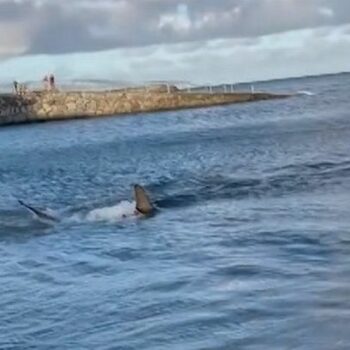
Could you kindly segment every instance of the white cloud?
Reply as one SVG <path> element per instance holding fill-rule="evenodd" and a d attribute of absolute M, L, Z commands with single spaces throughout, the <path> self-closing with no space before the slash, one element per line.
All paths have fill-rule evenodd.
<path fill-rule="evenodd" d="M 52 56 L 41 55 L 28 57 L 14 58 L 0 63 L 0 80 L 11 80 L 15 78 L 21 80 L 38 80 L 48 72 L 54 72 L 58 79 L 98 78 L 136 82 L 155 80 L 182 80 L 200 84 L 209 82 L 213 83 L 246 81 L 314 74 L 319 74 L 327 72 L 350 71 L 350 24 L 339 27 L 327 27 L 316 29 L 307 29 L 263 36 L 259 38 L 249 39 L 224 39 L 207 41 L 200 43 L 193 43 L 170 45 L 159 45 L 140 48 L 134 48 L 106 51 L 97 53 L 71 54 Z"/>
<path fill-rule="evenodd" d="M 26 29 L 23 23 L 9 22 L 0 22 L 0 33 L 4 33 L 0 37 L 0 57 L 19 55 L 25 53 L 28 49 L 28 39 L 26 33 Z"/>
<path fill-rule="evenodd" d="M 189 14 L 187 5 L 183 4 L 178 4 L 177 8 L 175 13 L 162 14 L 159 19 L 158 28 L 162 30 L 162 29 L 171 28 L 173 31 L 178 32 L 186 32 L 190 30 L 192 26 L 192 23 Z"/>
<path fill-rule="evenodd" d="M 327 18 L 333 18 L 335 15 L 334 10 L 329 7 L 320 7 L 318 10 L 319 13 L 323 16 Z"/>
<path fill-rule="evenodd" d="M 306 28 L 315 28 L 327 25 L 337 26 L 350 22 L 350 0 L 344 0 L 211 0 L 18 0 L 0 0 L 0 23 L 7 20 L 16 23 L 26 20 L 32 28 L 26 36 L 26 54 L 42 53 L 51 54 L 73 52 L 91 52 L 109 49 L 186 42 L 192 42 L 225 38 L 248 38 Z M 2 53 L 9 55 L 23 52 L 12 49 L 5 53 L 5 45 L 2 45 Z"/>

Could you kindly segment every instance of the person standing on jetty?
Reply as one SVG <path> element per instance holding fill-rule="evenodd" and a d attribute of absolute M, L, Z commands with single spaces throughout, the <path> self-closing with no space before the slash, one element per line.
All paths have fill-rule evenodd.
<path fill-rule="evenodd" d="M 48 75 L 50 76 L 46 75 L 45 76 L 43 80 L 44 86 L 44 90 L 49 91 L 55 90 L 55 78 L 53 74 Z"/>
<path fill-rule="evenodd" d="M 49 89 L 51 90 L 55 90 L 55 78 L 53 74 L 50 74 L 49 79 Z"/>
<path fill-rule="evenodd" d="M 17 81 L 15 80 L 13 83 L 14 88 L 14 92 L 17 96 L 19 93 L 19 86 L 17 85 L 19 85 Z"/>
<path fill-rule="evenodd" d="M 14 92 L 15 94 L 21 96 L 25 95 L 28 91 L 28 90 L 25 84 L 19 83 L 16 81 L 13 82 Z"/>
<path fill-rule="evenodd" d="M 43 79 L 44 89 L 45 91 L 49 90 L 49 88 L 48 81 L 49 83 L 48 77 L 46 74 Z"/>

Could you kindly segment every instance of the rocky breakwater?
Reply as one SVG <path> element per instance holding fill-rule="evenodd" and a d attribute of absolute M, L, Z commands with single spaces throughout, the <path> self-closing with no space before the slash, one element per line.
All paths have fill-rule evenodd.
<path fill-rule="evenodd" d="M 0 125 L 8 125 L 33 122 L 90 117 L 106 116 L 135 113 L 201 107 L 270 99 L 287 97 L 289 95 L 281 95 L 265 93 L 202 93 L 186 92 L 179 90 L 175 87 L 158 87 L 156 88 L 128 89 L 97 92 L 83 92 L 79 91 L 63 92 L 30 92 L 24 96 L 20 96 L 8 94 L 0 95 Z"/>

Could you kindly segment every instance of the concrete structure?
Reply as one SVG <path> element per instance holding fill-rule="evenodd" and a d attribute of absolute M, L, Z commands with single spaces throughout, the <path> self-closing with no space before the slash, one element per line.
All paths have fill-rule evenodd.
<path fill-rule="evenodd" d="M 280 95 L 265 93 L 198 93 L 181 91 L 172 86 L 170 88 L 166 86 L 162 87 L 155 87 L 107 91 L 99 92 L 68 92 L 48 91 L 32 92 L 22 96 L 18 96 L 10 94 L 4 95 L 0 95 L 0 125 L 9 125 L 23 123 L 91 117 L 108 116 L 135 113 L 201 107 L 270 99 L 287 97 L 289 95 Z"/>

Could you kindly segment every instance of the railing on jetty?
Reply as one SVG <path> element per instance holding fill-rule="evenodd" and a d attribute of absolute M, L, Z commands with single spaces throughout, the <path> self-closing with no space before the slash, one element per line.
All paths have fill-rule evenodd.
<path fill-rule="evenodd" d="M 65 92 L 84 91 L 88 92 L 95 91 L 133 91 L 146 92 L 157 88 L 163 87 L 163 92 L 172 93 L 174 87 L 180 91 L 190 93 L 199 93 L 204 94 L 246 92 L 254 93 L 257 89 L 254 85 L 246 83 L 240 83 L 208 84 L 195 84 L 185 81 L 155 81 L 133 82 L 126 82 L 102 80 L 91 80 L 73 81 L 63 80 L 56 83 L 55 88 L 58 91 Z M 31 81 L 22 83 L 26 91 L 40 91 L 46 89 L 41 81 Z M 14 89 L 12 84 L 9 83 L 0 85 L 0 93 L 13 93 Z"/>

